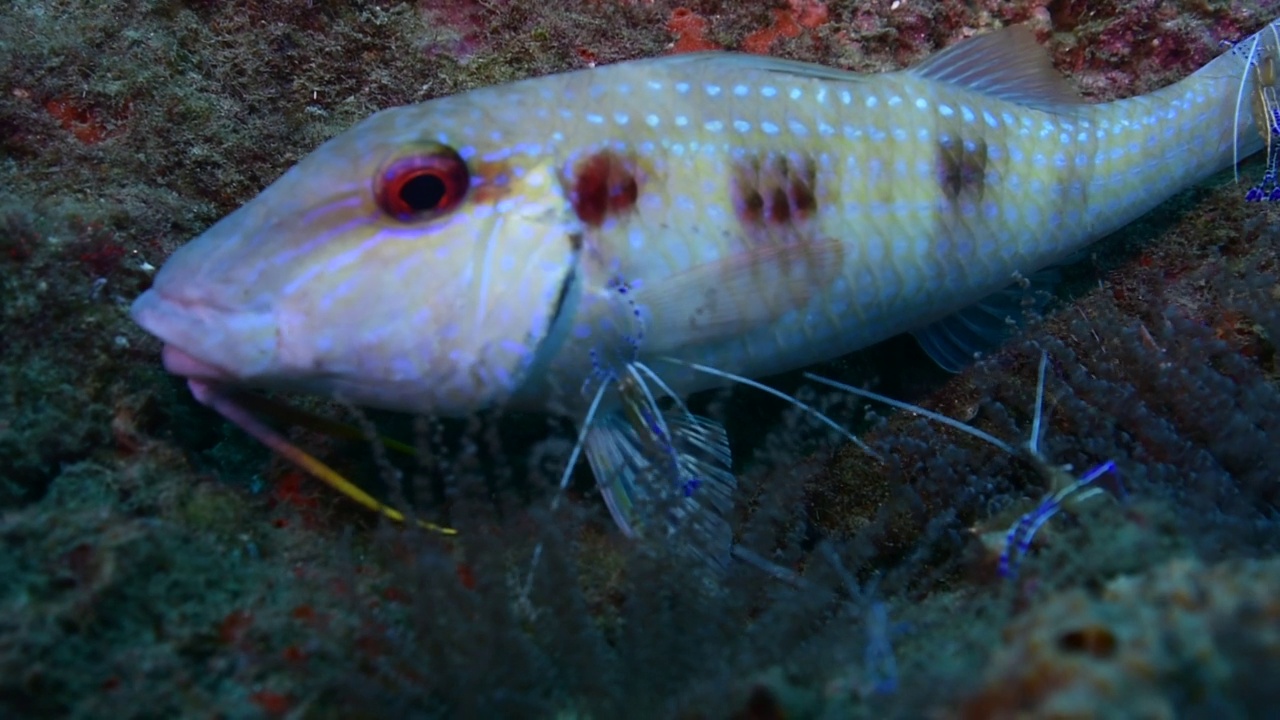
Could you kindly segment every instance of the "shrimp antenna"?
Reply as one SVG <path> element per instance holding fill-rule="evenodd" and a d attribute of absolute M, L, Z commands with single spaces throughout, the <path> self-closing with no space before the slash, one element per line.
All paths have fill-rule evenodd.
<path fill-rule="evenodd" d="M 595 393 L 587 411 L 582 426 L 560 479 L 556 493 L 552 500 L 550 507 L 551 512 L 555 512 L 571 479 L 573 471 L 581 454 L 602 400 L 611 383 L 601 382 Z M 521 597 L 528 598 L 532 590 L 534 577 L 544 546 L 540 540 L 535 547 Z"/>
<path fill-rule="evenodd" d="M 977 438 L 1011 455 L 1018 456 L 1018 452 L 1013 446 L 986 432 L 936 412 L 848 384 L 805 372 L 804 377 L 815 382 L 921 416 Z"/>
<path fill-rule="evenodd" d="M 1039 364 L 1035 407 L 1031 432 L 1028 442 L 1028 448 L 1032 456 L 1039 456 L 1038 446 L 1042 436 L 1043 402 L 1048 356 L 1047 352 L 1042 352 Z"/>
<path fill-rule="evenodd" d="M 743 376 L 702 364 L 682 360 L 667 356 L 659 359 L 710 375 L 751 387 L 783 400 L 814 417 L 852 442 L 865 452 L 878 460 L 883 460 L 882 456 L 870 448 L 867 444 L 817 409 L 786 393 Z"/>
<path fill-rule="evenodd" d="M 634 361 L 628 365 L 628 368 L 634 376 L 636 370 L 648 377 L 662 390 L 665 395 L 671 398 L 684 415 L 688 417 L 693 417 L 691 413 L 684 402 L 674 390 L 666 383 L 661 378 L 658 374 L 642 362 Z"/>
<path fill-rule="evenodd" d="M 1257 48 L 1260 41 L 1260 33 L 1253 36 L 1248 52 L 1245 58 L 1244 68 L 1241 74 L 1235 104 L 1233 120 L 1233 170 L 1235 182 L 1239 183 L 1239 124 L 1244 95 L 1250 69 L 1255 67 L 1255 60 Z"/>
<path fill-rule="evenodd" d="M 574 469 L 584 447 L 586 439 L 591 430 L 594 419 L 604 395 L 610 384 L 606 382 L 602 382 L 594 395 L 585 417 L 584 421 L 559 482 L 557 493 L 552 502 L 551 508 L 553 512 L 557 507 L 562 495 L 569 483 Z"/>

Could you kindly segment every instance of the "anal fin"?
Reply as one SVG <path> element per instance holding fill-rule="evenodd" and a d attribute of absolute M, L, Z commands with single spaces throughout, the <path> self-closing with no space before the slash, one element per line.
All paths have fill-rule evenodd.
<path fill-rule="evenodd" d="M 958 372 L 973 362 L 980 355 L 1008 339 L 1030 314 L 1043 310 L 1052 288 L 1061 278 L 1056 266 L 1040 271 L 948 316 L 911 332 L 924 350 L 939 366 L 950 372 Z"/>

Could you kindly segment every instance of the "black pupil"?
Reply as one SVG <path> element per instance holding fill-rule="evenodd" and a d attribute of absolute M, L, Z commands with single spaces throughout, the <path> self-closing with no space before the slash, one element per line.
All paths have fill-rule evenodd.
<path fill-rule="evenodd" d="M 431 173 L 422 173 L 406 181 L 400 188 L 399 195 L 402 202 L 416 212 L 420 212 L 433 210 L 440 206 L 446 194 L 447 190 L 445 183 L 438 175 Z"/>

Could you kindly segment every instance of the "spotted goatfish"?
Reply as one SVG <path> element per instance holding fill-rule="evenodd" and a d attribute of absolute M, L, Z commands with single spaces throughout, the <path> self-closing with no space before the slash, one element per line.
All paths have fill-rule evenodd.
<path fill-rule="evenodd" d="M 162 341 L 165 368 L 187 379 L 196 397 L 257 434 L 262 428 L 231 408 L 230 390 L 247 387 L 320 394 L 364 406 L 440 416 L 461 416 L 498 406 L 568 414 L 581 430 L 569 468 L 584 453 L 616 524 L 630 537 L 665 527 L 701 556 L 723 562 L 733 545 L 727 517 L 736 489 L 724 427 L 689 412 L 683 400 L 692 392 L 735 380 L 768 389 L 755 379 L 834 358 L 909 331 L 940 364 L 954 370 L 1000 339 L 1022 305 L 1017 288 L 1185 188 L 1267 146 L 1276 129 L 1275 62 L 1280 35 L 1273 24 L 1176 84 L 1146 95 L 1100 104 L 1084 103 L 1055 71 L 1030 30 L 1014 27 L 964 41 L 907 70 L 869 75 L 761 56 L 709 53 L 640 60 L 490 87 L 378 112 L 315 150 L 255 198 L 174 253 L 132 308 L 132 318 Z"/>

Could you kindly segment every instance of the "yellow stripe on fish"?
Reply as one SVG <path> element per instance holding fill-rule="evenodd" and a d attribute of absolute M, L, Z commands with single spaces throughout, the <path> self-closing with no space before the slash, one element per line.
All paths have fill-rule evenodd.
<path fill-rule="evenodd" d="M 261 194 L 175 253 L 133 307 L 133 318 L 163 341 L 166 368 L 189 378 L 206 402 L 223 386 L 248 386 L 337 396 L 356 404 L 427 414 L 459 415 L 502 405 L 570 414 L 583 431 L 572 458 L 585 453 L 616 521 L 624 533 L 681 532 L 698 555 L 723 563 L 732 544 L 727 519 L 736 487 L 724 428 L 684 409 L 688 393 L 728 381 L 752 379 L 826 360 L 909 331 L 937 361 L 953 370 L 1005 335 L 1020 313 L 1028 281 L 1195 182 L 1260 149 L 1275 129 L 1276 26 L 1269 26 L 1181 82 L 1147 95 L 1093 106 L 1080 101 L 1054 70 L 1030 31 L 1016 27 L 966 41 L 907 71 L 865 75 L 777 59 L 717 53 L 640 60 L 482 89 L 377 113 L 314 151 Z M 663 395 L 675 398 L 675 409 L 659 410 Z"/>

